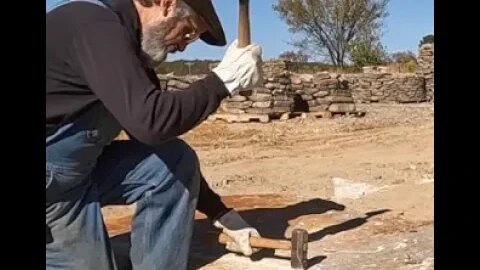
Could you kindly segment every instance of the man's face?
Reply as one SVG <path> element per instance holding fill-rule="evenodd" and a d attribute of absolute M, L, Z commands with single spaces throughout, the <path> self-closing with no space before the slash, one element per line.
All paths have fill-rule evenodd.
<path fill-rule="evenodd" d="M 187 15 L 185 12 L 177 12 L 176 10 L 172 10 L 167 16 L 160 16 L 157 18 L 153 18 L 148 22 L 143 24 L 142 29 L 142 49 L 150 62 L 157 63 L 165 61 L 168 53 L 174 53 L 178 51 L 184 51 L 187 46 L 188 45 L 198 39 L 201 34 L 207 30 L 206 25 L 200 17 L 190 11 Z"/>

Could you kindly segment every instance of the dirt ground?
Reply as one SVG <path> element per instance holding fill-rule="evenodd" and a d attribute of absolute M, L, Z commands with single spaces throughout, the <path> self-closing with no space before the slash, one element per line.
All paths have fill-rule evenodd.
<path fill-rule="evenodd" d="M 223 196 L 227 204 L 238 209 L 245 219 L 257 228 L 262 236 L 277 238 L 289 237 L 292 228 L 305 228 L 309 233 L 309 269 L 419 269 L 433 269 L 434 138 L 434 110 L 432 104 L 392 105 L 357 105 L 368 113 L 362 118 L 341 117 L 332 119 L 305 119 L 297 118 L 269 123 L 229 124 L 218 122 L 206 122 L 182 137 L 198 152 L 204 175 L 213 188 Z M 290 269 L 289 258 L 282 258 L 280 251 L 263 250 L 251 259 L 226 252 L 216 241 L 218 233 L 200 213 L 197 218 L 190 262 L 190 269 L 218 270 L 223 269 Z M 123 216 L 129 210 L 115 210 L 105 208 L 106 218 Z"/>

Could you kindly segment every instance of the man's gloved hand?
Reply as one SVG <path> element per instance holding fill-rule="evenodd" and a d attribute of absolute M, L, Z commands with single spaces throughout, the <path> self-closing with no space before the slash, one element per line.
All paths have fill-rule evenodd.
<path fill-rule="evenodd" d="M 256 252 L 260 250 L 257 248 L 251 248 L 249 239 L 252 236 L 260 237 L 260 235 L 256 229 L 247 224 L 243 218 L 234 210 L 231 210 L 213 223 L 216 228 L 222 229 L 224 233 L 234 240 L 236 242 L 227 242 L 226 249 L 235 252 L 243 253 L 245 256 L 249 256 Z"/>
<path fill-rule="evenodd" d="M 258 44 L 252 44 L 243 48 L 237 48 L 238 40 L 235 40 L 228 48 L 223 59 L 218 66 L 212 70 L 225 84 L 232 96 L 240 91 L 250 90 L 263 84 L 262 59 L 261 60 L 262 50 Z"/>

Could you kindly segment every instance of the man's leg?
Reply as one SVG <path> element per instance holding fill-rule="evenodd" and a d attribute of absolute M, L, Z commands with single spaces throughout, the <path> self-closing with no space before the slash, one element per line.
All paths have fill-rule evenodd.
<path fill-rule="evenodd" d="M 47 186 L 46 219 L 47 231 L 49 238 L 46 245 L 46 269 L 73 269 L 84 270 L 93 269 L 106 270 L 115 269 L 115 265 L 104 226 L 101 212 L 98 191 L 96 186 L 91 184 L 89 179 L 78 174 L 74 170 L 58 167 L 47 166 Z"/>
<path fill-rule="evenodd" d="M 193 228 L 194 217 L 199 190 L 200 177 L 199 162 L 195 152 L 182 140 L 174 139 L 161 146 L 153 148 L 141 144 L 135 141 L 116 141 L 107 147 L 99 159 L 97 166 L 92 175 L 93 182 L 97 184 L 102 205 L 117 204 L 128 204 L 136 202 L 137 208 L 132 223 L 131 241 L 132 245 L 130 254 L 133 269 L 152 270 L 159 269 L 186 270 Z"/>
<path fill-rule="evenodd" d="M 107 110 L 100 104 L 92 107 L 77 118 L 74 122 L 63 125 L 52 135 L 46 138 L 46 219 L 47 231 L 46 254 L 46 269 L 72 269 L 87 270 L 92 269 L 105 270 L 116 269 L 102 217 L 100 198 L 97 185 L 92 182 L 91 174 L 104 147 L 113 140 L 121 128 L 119 124 Z"/>

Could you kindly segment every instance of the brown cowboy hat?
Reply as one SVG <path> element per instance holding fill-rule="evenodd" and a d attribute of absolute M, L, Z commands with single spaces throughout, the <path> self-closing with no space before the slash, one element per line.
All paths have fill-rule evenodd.
<path fill-rule="evenodd" d="M 208 44 L 218 46 L 222 46 L 226 45 L 226 40 L 223 28 L 219 19 L 216 13 L 213 5 L 211 0 L 182 0 L 187 4 L 200 16 L 202 17 L 207 24 L 208 30 L 199 37 Z"/>

